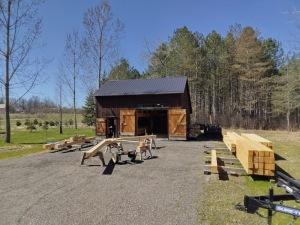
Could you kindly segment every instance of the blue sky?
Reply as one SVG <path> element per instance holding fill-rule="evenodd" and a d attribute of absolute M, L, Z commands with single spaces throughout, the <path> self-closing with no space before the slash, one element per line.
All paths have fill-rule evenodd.
<path fill-rule="evenodd" d="M 294 9 L 300 9 L 300 4 L 292 0 L 179 0 L 110 0 L 109 2 L 116 17 L 125 24 L 125 36 L 121 42 L 121 48 L 124 57 L 128 59 L 130 64 L 141 72 L 147 67 L 141 56 L 145 49 L 144 40 L 157 42 L 162 41 L 167 41 L 168 37 L 172 36 L 175 29 L 186 26 L 193 32 L 197 31 L 205 36 L 214 30 L 221 34 L 224 38 L 228 30 L 229 26 L 238 23 L 244 26 L 251 26 L 259 30 L 264 38 L 272 37 L 281 42 L 286 52 L 295 48 L 291 43 L 295 40 L 294 35 L 298 32 L 292 19 L 294 18 L 289 12 Z M 43 32 L 40 40 L 46 43 L 47 47 L 41 50 L 41 54 L 47 57 L 54 59 L 45 72 L 49 77 L 54 76 L 57 71 L 58 63 L 64 49 L 66 34 L 72 31 L 73 28 L 82 29 L 82 20 L 84 12 L 90 7 L 99 4 L 100 0 L 49 0 L 41 7 L 40 12 L 43 17 Z M 55 87 L 54 81 L 50 79 L 48 84 L 42 85 L 31 93 L 32 95 L 47 96 L 54 98 Z M 82 105 L 86 95 L 79 96 L 79 105 Z"/>

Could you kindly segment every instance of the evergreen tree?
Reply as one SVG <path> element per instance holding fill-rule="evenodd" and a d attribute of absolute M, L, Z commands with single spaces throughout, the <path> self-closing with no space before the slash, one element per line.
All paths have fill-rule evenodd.
<path fill-rule="evenodd" d="M 140 75 L 138 71 L 132 67 L 133 68 L 131 68 L 127 59 L 123 58 L 122 58 L 119 63 L 114 67 L 111 70 L 108 76 L 108 79 L 111 80 L 117 80 L 132 79 L 136 79 L 140 77 Z"/>
<path fill-rule="evenodd" d="M 96 121 L 96 115 L 95 106 L 96 108 L 94 93 L 90 91 L 87 97 L 85 102 L 85 106 L 83 108 L 83 114 L 82 112 L 83 118 L 82 122 L 87 125 L 90 126 L 94 126 Z"/>
<path fill-rule="evenodd" d="M 289 131 L 291 127 L 291 115 L 295 114 L 296 119 L 300 110 L 300 59 L 294 56 L 288 60 L 287 64 L 283 67 L 281 72 L 282 76 L 278 76 L 276 81 L 276 85 L 274 89 L 273 97 L 272 101 L 274 108 L 274 114 L 278 116 L 283 115 L 286 119 L 286 127 Z M 299 126 L 299 124 L 296 124 L 294 125 Z"/>

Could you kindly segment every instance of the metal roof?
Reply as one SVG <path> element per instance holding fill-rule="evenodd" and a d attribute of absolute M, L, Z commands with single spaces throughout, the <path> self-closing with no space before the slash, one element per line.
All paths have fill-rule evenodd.
<path fill-rule="evenodd" d="M 103 85 L 95 92 L 95 96 L 111 96 L 132 95 L 142 95 L 171 94 L 184 93 L 185 88 L 187 81 L 187 77 L 165 77 L 167 78 L 143 79 L 118 80 L 109 80 Z"/>

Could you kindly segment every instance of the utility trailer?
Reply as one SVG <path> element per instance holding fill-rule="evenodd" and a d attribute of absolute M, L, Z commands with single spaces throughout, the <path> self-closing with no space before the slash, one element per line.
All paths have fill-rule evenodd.
<path fill-rule="evenodd" d="M 283 202 L 293 200 L 300 204 L 300 182 L 286 175 L 281 172 L 277 172 L 276 176 L 277 180 L 277 186 L 285 189 L 286 194 L 280 194 L 274 195 L 274 191 L 272 187 L 269 190 L 269 195 L 259 196 L 244 196 L 244 205 L 238 204 L 234 207 L 237 209 L 249 213 L 253 214 L 257 212 L 259 208 L 263 208 L 268 210 L 267 224 L 270 225 L 272 224 L 272 219 L 273 211 L 282 213 L 293 216 L 292 217 L 293 222 L 300 218 L 300 208 L 295 208 L 283 205 Z M 276 204 L 273 202 L 280 202 L 280 204 Z"/>

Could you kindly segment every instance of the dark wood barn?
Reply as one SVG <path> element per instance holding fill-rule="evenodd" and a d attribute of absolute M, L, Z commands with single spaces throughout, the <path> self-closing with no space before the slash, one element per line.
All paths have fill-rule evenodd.
<path fill-rule="evenodd" d="M 102 87 L 95 92 L 96 102 L 96 134 L 100 136 L 113 137 L 117 137 L 120 135 L 137 135 L 154 134 L 160 137 L 166 137 L 170 139 L 187 139 L 187 128 L 190 122 L 190 115 L 192 111 L 187 77 L 170 77 L 168 78 L 144 79 L 122 80 L 107 81 Z"/>

